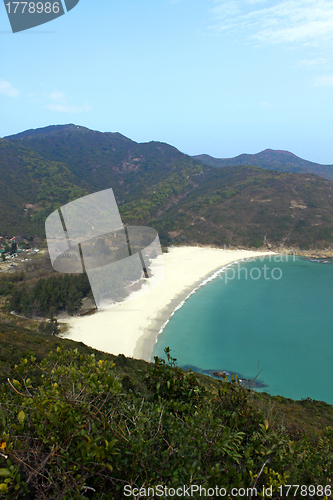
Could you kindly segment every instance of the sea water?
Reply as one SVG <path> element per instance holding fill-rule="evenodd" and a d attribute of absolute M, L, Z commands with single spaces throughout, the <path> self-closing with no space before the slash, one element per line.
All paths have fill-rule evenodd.
<path fill-rule="evenodd" d="M 170 347 L 172 355 L 180 366 L 203 372 L 224 371 L 238 374 L 241 379 L 255 379 L 263 385 L 257 390 L 294 399 L 311 398 L 333 404 L 333 264 L 332 260 L 315 262 L 300 257 L 280 256 L 261 258 L 251 262 L 241 262 L 224 269 L 216 278 L 197 289 L 172 316 L 157 340 L 152 356 L 165 357 L 163 351 L 166 346 Z"/>

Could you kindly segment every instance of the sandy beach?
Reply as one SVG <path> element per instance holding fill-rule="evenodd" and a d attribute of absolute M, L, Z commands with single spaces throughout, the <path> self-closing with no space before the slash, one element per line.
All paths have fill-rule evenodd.
<path fill-rule="evenodd" d="M 206 247 L 173 247 L 159 259 L 163 259 L 165 274 L 163 282 L 156 288 L 151 290 L 147 289 L 147 293 L 143 295 L 139 293 L 137 297 L 110 308 L 85 317 L 72 317 L 66 321 L 69 327 L 66 337 L 76 341 L 80 341 L 96 349 L 117 355 L 121 353 L 127 356 L 142 359 L 149 360 L 154 344 L 159 333 L 174 311 L 188 296 L 216 271 L 233 262 L 275 253 L 243 250 L 228 250 Z"/>

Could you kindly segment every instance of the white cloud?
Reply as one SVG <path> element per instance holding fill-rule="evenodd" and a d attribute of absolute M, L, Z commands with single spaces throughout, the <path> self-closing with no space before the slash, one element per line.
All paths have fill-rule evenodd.
<path fill-rule="evenodd" d="M 67 97 L 65 93 L 57 89 L 53 91 L 48 95 L 48 100 L 54 101 L 44 106 L 49 110 L 58 112 L 67 113 L 72 113 L 87 112 L 91 110 L 91 105 L 85 104 L 82 106 L 74 105 L 70 103 L 70 98 Z"/>
<path fill-rule="evenodd" d="M 323 77 L 318 77 L 316 80 L 315 85 L 333 85 L 333 76 L 321 76 Z"/>
<path fill-rule="evenodd" d="M 12 84 L 9 82 L 5 80 L 0 80 L 0 94 L 2 94 L 11 97 L 18 97 L 20 93 L 20 92 L 18 89 L 14 88 Z"/>
<path fill-rule="evenodd" d="M 311 67 L 315 67 L 325 65 L 328 63 L 328 60 L 324 58 L 316 58 L 312 59 L 307 59 L 299 61 L 296 65 L 296 67 L 304 68 Z"/>
<path fill-rule="evenodd" d="M 236 0 L 231 0 L 220 3 L 212 9 L 212 13 L 218 18 L 221 19 L 231 17 L 229 16 L 241 15 L 242 12 L 240 6 L 240 2 Z"/>
<path fill-rule="evenodd" d="M 328 41 L 333 42 L 333 2 L 329 0 L 272 0 L 268 1 L 246 0 L 215 0 L 216 6 L 211 10 L 216 20 L 214 28 L 218 30 L 245 30 L 254 41 L 266 43 L 297 43 L 318 45 Z"/>
<path fill-rule="evenodd" d="M 92 109 L 90 105 L 86 104 L 82 106 L 71 105 L 67 104 L 49 104 L 44 107 L 53 111 L 68 113 L 72 113 L 87 112 L 91 110 Z"/>
<path fill-rule="evenodd" d="M 62 92 L 58 90 L 55 90 L 48 95 L 49 99 L 57 101 L 61 101 L 62 102 L 67 101 L 67 99 L 66 95 Z"/>

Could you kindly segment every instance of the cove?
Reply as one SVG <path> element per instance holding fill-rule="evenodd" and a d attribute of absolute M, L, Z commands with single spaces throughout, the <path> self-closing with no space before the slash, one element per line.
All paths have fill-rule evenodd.
<path fill-rule="evenodd" d="M 260 370 L 257 380 L 264 385 L 257 390 L 294 399 L 311 398 L 333 404 L 333 265 L 331 260 L 324 264 L 299 257 L 293 259 L 289 256 L 288 263 L 285 257 L 279 261 L 269 258 L 235 264 L 192 294 L 180 309 L 176 311 L 158 338 L 151 355 L 164 357 L 163 347 L 169 346 L 173 357 L 177 358 L 177 364 L 185 368 L 189 367 L 200 372 L 225 371 L 238 374 L 242 379 L 254 379 Z"/>

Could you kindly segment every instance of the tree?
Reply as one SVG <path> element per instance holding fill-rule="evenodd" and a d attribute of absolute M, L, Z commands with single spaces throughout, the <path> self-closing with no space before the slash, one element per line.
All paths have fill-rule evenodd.
<path fill-rule="evenodd" d="M 12 241 L 10 251 L 10 255 L 12 255 L 16 253 L 17 251 L 17 245 L 16 241 Z"/>
<path fill-rule="evenodd" d="M 74 284 L 71 284 L 68 290 L 67 295 L 65 307 L 67 313 L 72 315 L 73 314 L 82 306 L 82 294 L 77 289 Z"/>
<path fill-rule="evenodd" d="M 47 323 L 43 322 L 40 325 L 38 329 L 41 333 L 44 333 L 50 335 L 58 335 L 60 332 L 59 324 L 57 320 L 58 319 L 53 316 L 52 312 L 51 315 L 50 319 Z"/>

